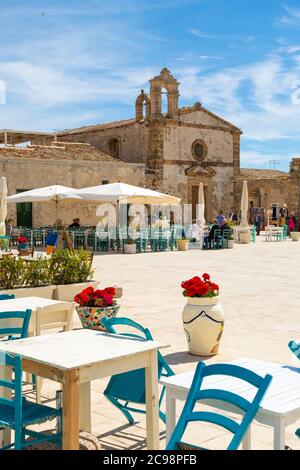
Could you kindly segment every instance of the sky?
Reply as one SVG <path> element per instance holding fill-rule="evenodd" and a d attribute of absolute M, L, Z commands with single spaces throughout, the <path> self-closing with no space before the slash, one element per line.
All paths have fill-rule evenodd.
<path fill-rule="evenodd" d="M 180 106 L 188 106 L 200 101 L 205 107 L 230 121 L 243 130 L 241 153 L 241 163 L 243 167 L 271 168 L 270 160 L 279 162 L 275 169 L 288 170 L 290 159 L 300 155 L 300 0 L 78 0 L 25 0 L 0 0 L 0 129 L 4 128 L 51 131 L 134 117 L 134 102 L 141 88 L 148 89 L 148 80 L 166 66 L 180 82 Z"/>

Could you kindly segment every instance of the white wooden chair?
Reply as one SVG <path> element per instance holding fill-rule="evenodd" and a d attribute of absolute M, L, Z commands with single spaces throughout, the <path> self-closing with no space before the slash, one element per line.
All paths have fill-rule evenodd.
<path fill-rule="evenodd" d="M 35 335 L 38 336 L 42 335 L 43 331 L 53 329 L 62 329 L 62 331 L 71 331 L 73 328 L 73 321 L 74 303 L 66 303 L 61 305 L 61 309 L 57 311 L 57 305 L 48 306 L 39 308 L 37 308 L 36 312 L 36 316 Z M 41 394 L 42 382 L 40 377 L 36 376 L 36 399 L 37 403 L 41 403 Z"/>

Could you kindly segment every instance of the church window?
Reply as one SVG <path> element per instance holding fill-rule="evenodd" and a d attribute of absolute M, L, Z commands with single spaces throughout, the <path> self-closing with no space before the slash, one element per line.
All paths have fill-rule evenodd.
<path fill-rule="evenodd" d="M 193 143 L 192 148 L 192 154 L 195 159 L 199 161 L 203 161 L 206 158 L 207 154 L 207 145 L 201 140 L 197 140 Z"/>

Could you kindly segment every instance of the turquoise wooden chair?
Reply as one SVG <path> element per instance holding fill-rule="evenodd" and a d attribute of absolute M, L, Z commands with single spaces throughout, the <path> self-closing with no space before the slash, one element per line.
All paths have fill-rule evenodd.
<path fill-rule="evenodd" d="M 0 294 L 0 301 L 3 300 L 8 300 L 15 299 L 15 295 L 13 294 Z"/>
<path fill-rule="evenodd" d="M 214 249 L 221 249 L 222 247 L 222 234 L 220 229 L 216 229 L 218 230 L 215 230 L 213 236 L 214 234 L 213 239 L 211 242 L 211 248 Z"/>
<path fill-rule="evenodd" d="M 181 450 L 190 449 L 207 450 L 199 447 L 181 442 L 183 436 L 189 423 L 196 422 L 201 422 L 214 424 L 231 432 L 233 436 L 226 450 L 236 450 L 240 445 L 259 408 L 261 402 L 272 380 L 272 376 L 267 375 L 263 378 L 250 370 L 237 366 L 229 364 L 218 364 L 206 366 L 202 361 L 197 367 L 192 385 L 180 418 L 171 438 L 167 446 L 167 450 Z M 207 389 L 201 390 L 204 377 L 221 376 L 233 377 L 247 382 L 258 389 L 252 401 L 251 402 L 232 392 L 216 389 Z M 211 400 L 224 402 L 242 411 L 243 417 L 240 423 L 230 418 L 218 413 L 207 411 L 194 411 L 195 406 L 200 400 Z"/>
<path fill-rule="evenodd" d="M 231 231 L 230 229 L 226 229 L 223 231 L 222 238 L 222 246 L 223 248 L 227 248 L 228 250 L 229 244 L 229 243 Z"/>
<path fill-rule="evenodd" d="M 290 341 L 288 345 L 292 353 L 300 360 L 300 343 L 296 343 L 295 341 Z M 295 433 L 297 436 L 298 437 L 300 438 L 300 427 Z"/>
<path fill-rule="evenodd" d="M 28 329 L 32 311 L 28 309 L 28 310 L 24 311 L 0 312 L 0 341 L 8 341 L 18 339 L 26 338 L 28 335 Z M 15 320 L 19 321 L 20 325 L 18 326 L 5 326 L 1 328 L 1 320 Z"/>
<path fill-rule="evenodd" d="M 257 231 L 256 226 L 252 226 L 254 227 L 252 228 L 250 233 L 251 239 L 251 240 L 254 244 L 256 241 Z"/>
<path fill-rule="evenodd" d="M 134 421 L 130 412 L 142 413 L 145 414 L 146 395 L 145 382 L 145 369 L 141 369 L 112 376 L 104 393 L 105 397 L 122 412 L 131 425 Z M 102 323 L 109 333 L 136 339 L 141 339 L 145 341 L 151 341 L 153 338 L 149 330 L 143 327 L 139 324 L 127 318 L 103 318 Z M 158 380 L 162 377 L 168 377 L 174 375 L 174 373 L 163 357 L 158 351 Z M 143 334 L 127 333 L 117 333 L 114 326 L 124 326 L 132 328 Z M 165 415 L 160 409 L 165 392 L 165 388 L 163 388 L 159 399 L 159 418 L 165 423 L 166 420 Z M 139 405 L 143 405 L 143 408 L 137 408 L 130 406 L 130 402 Z"/>
<path fill-rule="evenodd" d="M 51 436 L 26 429 L 30 426 L 43 423 L 62 416 L 61 409 L 57 409 L 26 400 L 22 395 L 22 361 L 21 357 L 15 357 L 5 353 L 0 353 L 0 367 L 10 367 L 14 375 L 14 380 L 0 380 L 0 386 L 14 393 L 13 398 L 4 398 L 0 397 L 0 429 L 11 429 L 15 431 L 15 442 L 0 449 L 1 450 L 7 450 L 13 448 L 19 451 L 27 445 L 31 445 L 45 441 L 61 441 L 61 435 L 56 434 Z M 26 442 L 26 436 L 35 439 Z"/>
<path fill-rule="evenodd" d="M 282 226 L 282 232 L 277 233 L 277 241 L 286 241 L 287 237 L 287 234 L 288 228 L 286 224 Z"/>

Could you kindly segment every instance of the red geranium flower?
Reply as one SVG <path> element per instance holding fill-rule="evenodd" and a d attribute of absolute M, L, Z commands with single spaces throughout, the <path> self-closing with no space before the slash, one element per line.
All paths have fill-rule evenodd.
<path fill-rule="evenodd" d="M 200 276 L 196 276 L 189 280 L 181 282 L 181 286 L 184 290 L 183 295 L 187 297 L 215 297 L 219 295 L 219 286 L 211 281 L 210 274 L 204 273 L 201 280 Z"/>

